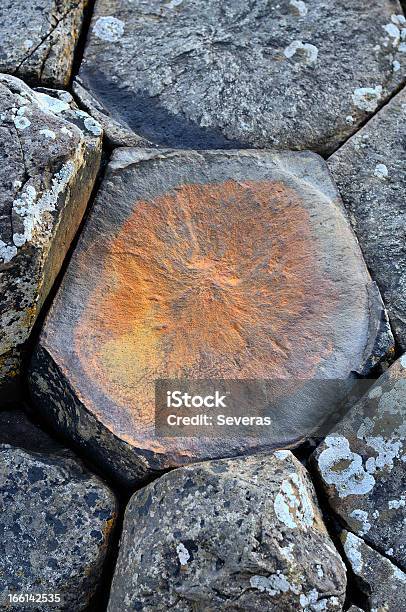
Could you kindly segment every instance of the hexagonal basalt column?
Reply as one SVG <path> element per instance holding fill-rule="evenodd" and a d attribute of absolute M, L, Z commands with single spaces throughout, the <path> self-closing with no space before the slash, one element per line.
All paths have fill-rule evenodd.
<path fill-rule="evenodd" d="M 395 0 L 368 3 L 364 0 L 304 1 L 289 0 L 244 2 L 240 1 L 196 0 L 151 1 L 97 0 L 86 50 L 74 90 L 84 106 L 104 125 L 107 135 L 114 144 L 138 145 L 142 140 L 162 146 L 198 149 L 265 147 L 284 149 L 309 149 L 324 153 L 332 151 L 359 127 L 402 83 L 405 64 L 404 19 L 399 2 Z"/>
<path fill-rule="evenodd" d="M 10 73 L 38 84 L 57 86 L 67 86 L 70 79 L 76 44 L 78 40 L 83 20 L 87 0 L 37 0 L 33 2 L 27 2 L 23 0 L 4 0 L 0 6 L 0 35 L 1 43 L 0 72 Z"/>
<path fill-rule="evenodd" d="M 299 379 L 348 379 L 353 371 L 364 372 L 369 366 L 384 315 L 378 293 L 369 276 L 356 241 L 342 211 L 340 200 L 322 159 L 312 153 L 228 152 L 193 152 L 166 150 L 121 149 L 114 152 L 103 184 L 61 288 L 49 314 L 32 367 L 31 385 L 37 408 L 61 430 L 72 437 L 111 472 L 127 482 L 137 481 L 153 471 L 203 458 L 228 456 L 291 444 L 306 437 L 335 409 L 330 397 L 301 397 Z M 274 429 L 252 438 L 227 437 L 163 438 L 154 434 L 154 381 L 158 379 L 214 380 L 223 379 L 289 379 L 296 384 L 290 407 L 274 415 Z"/>
<path fill-rule="evenodd" d="M 92 117 L 77 109 L 70 94 L 63 91 L 34 91 L 17 78 L 0 74 L 0 137 L 2 141 L 0 157 L 0 394 L 10 400 L 11 388 L 15 389 L 21 365 L 21 348 L 27 340 L 42 306 L 62 265 L 65 256 L 82 218 L 99 168 L 101 153 L 102 129 Z"/>

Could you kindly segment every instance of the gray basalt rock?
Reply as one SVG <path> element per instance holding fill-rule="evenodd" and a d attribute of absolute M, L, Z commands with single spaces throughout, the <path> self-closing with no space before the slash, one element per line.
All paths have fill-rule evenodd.
<path fill-rule="evenodd" d="M 405 152 L 406 132 L 406 90 L 404 89 L 351 139 L 329 159 L 329 166 L 338 186 L 371 273 L 381 290 L 389 315 L 395 336 L 402 349 L 406 351 L 406 262 L 405 239 L 405 203 L 404 192 L 406 181 L 406 156 Z"/>
<path fill-rule="evenodd" d="M 135 494 L 127 507 L 117 563 L 108 608 L 109 612 L 134 610 L 155 611 L 174 609 L 183 612 L 200 609 L 240 611 L 245 610 L 341 610 L 345 595 L 346 577 L 344 565 L 325 529 L 311 482 L 305 470 L 289 451 L 280 451 L 272 455 L 209 462 L 178 469 L 165 475 Z"/>
<path fill-rule="evenodd" d="M 75 48 L 80 32 L 87 0 L 36 0 L 30 3 L 23 0 L 3 0 L 0 5 L 0 38 L 1 42 L 0 65 L 0 72 L 10 73 L 33 82 L 55 86 L 67 86 L 70 78 Z"/>
<path fill-rule="evenodd" d="M 120 148 L 114 152 L 105 177 L 58 294 L 50 310 L 31 368 L 31 389 L 36 408 L 58 429 L 81 445 L 90 456 L 112 474 L 131 485 L 157 471 L 191 462 L 297 445 L 335 415 L 347 386 L 351 386 L 356 372 L 364 375 L 390 345 L 380 295 L 370 278 L 324 161 L 313 153 L 274 153 L 263 151 L 188 151 Z M 228 435 L 224 428 L 214 436 L 206 428 L 184 437 L 165 436 L 155 431 L 155 381 L 160 380 L 273 380 L 286 379 L 286 392 L 281 393 L 280 383 L 269 397 L 280 397 L 277 408 L 267 400 L 263 414 L 272 420 L 271 426 L 249 432 L 235 431 Z M 334 395 L 322 384 L 309 390 L 303 381 L 341 380 Z M 247 413 L 257 409 L 247 403 Z"/>
<path fill-rule="evenodd" d="M 116 502 L 113 494 L 101 480 L 87 471 L 72 452 L 65 449 L 28 421 L 20 410 L 0 411 L 0 610 L 16 609 L 55 610 L 77 611 L 85 609 L 92 600 L 101 577 L 102 570 L 116 518 Z M 36 604 L 31 600 L 11 606 L 10 598 L 14 594 L 57 594 L 61 601 Z"/>
<path fill-rule="evenodd" d="M 367 3 L 363 0 L 311 1 L 290 0 L 245 2 L 219 2 L 215 0 L 170 1 L 116 0 L 97 0 L 86 51 L 74 89 L 82 103 L 105 126 L 107 135 L 113 143 L 137 145 L 143 140 L 163 146 L 198 149 L 238 148 L 242 147 L 296 149 L 309 149 L 325 153 L 333 150 L 359 127 L 400 85 L 405 67 L 405 22 L 399 2 L 395 0 Z"/>
<path fill-rule="evenodd" d="M 0 75 L 0 132 L 2 140 L 0 174 L 0 390 L 11 396 L 10 388 L 18 376 L 20 367 L 20 349 L 28 337 L 38 314 L 59 270 L 84 213 L 98 169 L 101 155 L 101 128 L 93 118 L 76 108 L 71 95 L 66 92 L 34 91 L 15 77 Z"/>
<path fill-rule="evenodd" d="M 370 547 L 360 538 L 351 533 L 343 532 L 341 536 L 345 553 L 355 575 L 359 587 L 366 597 L 368 611 L 373 612 L 377 611 L 400 612 L 405 611 L 406 593 L 406 574 L 386 558 Z"/>
<path fill-rule="evenodd" d="M 364 398 L 355 406 L 317 449 L 312 458 L 332 508 L 348 528 L 374 547 L 382 551 L 402 568 L 406 569 L 406 543 L 405 538 L 406 504 L 406 356 L 405 354 L 376 382 Z"/>

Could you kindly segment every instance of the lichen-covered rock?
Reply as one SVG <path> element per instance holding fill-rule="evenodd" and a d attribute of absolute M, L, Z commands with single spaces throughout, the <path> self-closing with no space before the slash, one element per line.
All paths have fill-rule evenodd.
<path fill-rule="evenodd" d="M 125 1 L 97 0 L 86 50 L 74 89 L 81 101 L 105 127 L 107 135 L 113 143 L 138 145 L 141 138 L 162 146 L 198 149 L 265 147 L 288 149 L 311 149 L 320 152 L 332 151 L 342 142 L 395 91 L 402 81 L 405 67 L 406 24 L 398 0 L 384 0 L 367 4 L 364 0 L 299 0 L 268 0 L 221 2 L 217 0 Z"/>
<path fill-rule="evenodd" d="M 33 82 L 55 86 L 67 86 L 70 78 L 75 48 L 80 32 L 87 0 L 37 0 L 30 2 L 23 0 L 3 0 L 0 4 L 0 38 L 1 42 L 0 65 L 0 72 L 10 73 Z"/>
<path fill-rule="evenodd" d="M 405 534 L 406 512 L 406 355 L 398 360 L 371 388 L 367 394 L 346 416 L 315 452 L 313 460 L 331 506 L 348 528 L 394 560 L 402 568 L 406 569 L 406 543 Z"/>
<path fill-rule="evenodd" d="M 38 314 L 59 270 L 84 213 L 99 165 L 101 153 L 101 128 L 90 116 L 76 108 L 68 92 L 33 91 L 15 77 L 0 75 L 0 132 L 2 144 L 0 155 L 0 389 L 10 397 L 11 382 L 18 376 L 20 364 L 20 349 L 28 337 Z"/>
<path fill-rule="evenodd" d="M 360 538 L 351 533 L 343 532 L 341 536 L 345 553 L 355 575 L 359 588 L 364 594 L 368 603 L 367 610 L 371 612 L 403 612 L 406 608 L 406 574 L 386 558 L 370 547 Z"/>
<path fill-rule="evenodd" d="M 394 334 L 402 349 L 406 351 L 406 262 L 405 239 L 405 205 L 404 190 L 406 182 L 406 157 L 405 153 L 406 131 L 406 88 L 400 93 L 354 136 L 330 158 L 328 164 L 338 186 L 371 273 L 379 286 L 389 314 Z"/>
<path fill-rule="evenodd" d="M 0 610 L 17 609 L 11 605 L 9 596 L 15 594 L 58 594 L 60 602 L 34 604 L 30 599 L 25 606 L 20 603 L 18 609 L 79 611 L 85 609 L 95 594 L 100 578 L 116 516 L 116 502 L 113 494 L 101 480 L 87 471 L 71 452 L 65 449 L 28 421 L 20 410 L 0 411 Z"/>
<path fill-rule="evenodd" d="M 336 411 L 342 390 L 327 399 L 324 386 L 305 395 L 303 379 L 352 379 L 353 372 L 365 373 L 377 356 L 389 348 L 379 343 L 384 312 L 380 298 L 372 282 L 323 160 L 312 153 L 230 152 L 118 149 L 113 157 L 59 292 L 49 312 L 32 367 L 31 384 L 35 405 L 52 424 L 77 441 L 89 454 L 115 476 L 132 483 L 157 470 L 201 459 L 238 455 L 265 448 L 285 447 L 300 442 Z M 156 379 L 257 380 L 289 379 L 292 385 L 275 410 L 266 403 L 273 425 L 247 437 L 242 434 L 211 436 L 202 429 L 193 437 L 161 437 L 154 431 Z"/>
<path fill-rule="evenodd" d="M 270 456 L 260 455 L 232 460 L 214 461 L 178 469 L 162 477 L 135 494 L 127 505 L 119 553 L 108 608 L 109 612 L 139 610 L 155 612 L 175 609 L 180 612 L 198 610 L 276 610 L 341 610 L 345 595 L 346 578 L 344 565 L 325 529 L 311 482 L 305 470 L 289 451 L 279 451 Z"/>

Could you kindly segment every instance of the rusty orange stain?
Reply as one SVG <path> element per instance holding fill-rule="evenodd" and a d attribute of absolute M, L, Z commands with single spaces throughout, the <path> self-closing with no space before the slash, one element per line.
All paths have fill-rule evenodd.
<path fill-rule="evenodd" d="M 319 363 L 332 352 L 331 342 L 319 330 L 319 322 L 334 311 L 340 300 L 319 264 L 319 247 L 306 208 L 297 193 L 280 182 L 228 180 L 222 183 L 181 185 L 172 191 L 149 201 L 137 201 L 131 215 L 110 242 L 100 279 L 87 304 L 75 332 L 75 349 L 86 376 L 117 404 L 133 415 L 135 436 L 149 436 L 154 416 L 154 382 L 157 378 L 224 379 L 310 377 Z"/>

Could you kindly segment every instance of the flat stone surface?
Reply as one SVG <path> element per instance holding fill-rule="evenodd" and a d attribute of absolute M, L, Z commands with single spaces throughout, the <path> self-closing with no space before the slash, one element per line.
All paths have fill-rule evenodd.
<path fill-rule="evenodd" d="M 70 451 L 65 449 L 28 421 L 20 410 L 0 411 L 0 606 L 2 610 L 11 609 L 8 596 L 14 593 L 21 594 L 51 593 L 60 595 L 60 603 L 17 605 L 19 609 L 83 611 L 92 599 L 99 582 L 117 512 L 115 497 L 100 479 L 89 473 Z"/>
<path fill-rule="evenodd" d="M 341 610 L 345 595 L 346 577 L 344 565 L 324 526 L 311 482 L 305 470 L 289 451 L 280 451 L 273 455 L 207 462 L 179 469 L 163 476 L 134 495 L 127 506 L 119 552 L 108 608 L 109 612 L 134 610 L 157 611 L 172 609 L 182 612 L 200 609 L 240 611 L 245 610 Z"/>
<path fill-rule="evenodd" d="M 339 397 L 294 395 L 302 390 L 300 379 L 336 378 L 346 380 L 353 371 L 365 372 L 375 347 L 384 313 L 322 158 L 310 153 L 272 154 L 268 152 L 188 152 L 124 149 L 116 151 L 59 293 L 49 314 L 32 367 L 31 384 L 36 407 L 59 429 L 67 433 L 119 477 L 134 481 L 152 471 L 203 458 L 214 458 L 296 443 L 315 430 L 335 409 Z M 294 384 L 288 396 L 293 403 L 272 414 L 273 428 L 250 437 L 158 438 L 154 432 L 154 382 L 158 379 L 289 379 Z"/>
<path fill-rule="evenodd" d="M 20 349 L 28 337 L 42 305 L 54 281 L 84 213 L 99 165 L 101 153 L 101 128 L 89 115 L 76 109 L 71 95 L 66 92 L 33 91 L 20 80 L 10 76 L 0 75 L 0 132 L 2 142 L 0 172 L 0 391 L 9 394 L 11 383 L 20 371 Z"/>
<path fill-rule="evenodd" d="M 405 609 L 406 595 L 406 574 L 397 567 L 386 558 L 370 547 L 360 538 L 351 533 L 343 532 L 342 539 L 345 553 L 356 577 L 358 585 L 368 601 L 368 610 L 372 612 L 379 611 L 400 612 Z"/>
<path fill-rule="evenodd" d="M 114 144 L 138 145 L 141 139 L 163 146 L 197 149 L 264 147 L 287 149 L 310 149 L 325 153 L 332 151 L 359 127 L 396 89 L 404 78 L 406 42 L 405 22 L 399 2 L 395 0 L 367 3 L 363 0 L 312 1 L 282 0 L 271 2 L 267 0 L 222 2 L 215 0 L 172 0 L 168 2 L 135 0 L 97 0 L 85 54 L 74 89 L 81 101 L 105 127 L 107 135 Z"/>
<path fill-rule="evenodd" d="M 405 354 L 379 379 L 369 392 L 347 415 L 335 429 L 315 451 L 314 462 L 331 506 L 349 529 L 394 560 L 401 568 L 406 569 L 406 543 L 405 539 L 406 505 L 406 357 Z"/>
<path fill-rule="evenodd" d="M 406 181 L 406 157 L 405 153 L 406 131 L 406 90 L 404 89 L 363 128 L 329 159 L 329 167 L 337 183 L 372 276 L 379 286 L 386 304 L 395 336 L 402 349 L 406 351 L 406 261 L 405 238 L 406 210 L 404 194 L 404 188 Z"/>
<path fill-rule="evenodd" d="M 80 32 L 83 19 L 83 12 L 88 0 L 37 0 L 30 2 L 23 0 L 2 0 L 0 7 L 0 72 L 6 72 L 28 80 L 36 84 L 45 84 L 55 86 L 67 86 L 70 79 L 75 48 Z"/>

